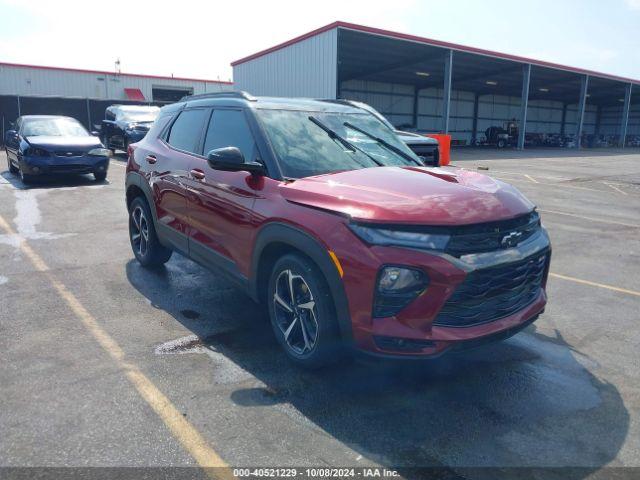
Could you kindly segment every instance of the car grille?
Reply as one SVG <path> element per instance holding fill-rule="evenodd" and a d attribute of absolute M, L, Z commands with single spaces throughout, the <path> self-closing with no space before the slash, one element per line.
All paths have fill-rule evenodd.
<path fill-rule="evenodd" d="M 74 173 L 89 173 L 93 172 L 93 167 L 85 165 L 49 165 L 49 173 L 58 173 L 62 174 L 67 173 L 71 174 Z"/>
<path fill-rule="evenodd" d="M 533 302 L 539 295 L 549 260 L 549 250 L 537 253 L 523 260 L 478 270 L 469 273 L 466 278 L 444 305 L 435 320 L 433 325 L 452 327 L 466 327 L 489 322 L 511 315 L 521 310 Z"/>
<path fill-rule="evenodd" d="M 82 151 L 54 151 L 55 155 L 61 157 L 70 158 L 84 156 L 86 152 Z"/>
<path fill-rule="evenodd" d="M 541 228 L 538 212 L 533 212 L 510 220 L 458 227 L 451 233 L 451 237 L 445 252 L 458 257 L 467 254 L 487 252 L 513 247 L 529 238 Z"/>
<path fill-rule="evenodd" d="M 408 147 L 417 155 L 423 157 L 434 156 L 437 149 L 437 145 L 432 145 L 408 144 Z"/>

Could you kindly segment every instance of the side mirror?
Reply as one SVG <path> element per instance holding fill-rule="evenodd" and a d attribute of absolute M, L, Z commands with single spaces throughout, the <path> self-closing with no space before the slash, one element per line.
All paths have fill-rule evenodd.
<path fill-rule="evenodd" d="M 17 140 L 18 136 L 18 135 L 17 131 L 13 130 L 7 130 L 5 134 L 5 143 L 10 142 Z"/>
<path fill-rule="evenodd" d="M 232 171 L 246 171 L 256 175 L 263 175 L 265 170 L 263 165 L 257 162 L 246 162 L 242 152 L 236 147 L 230 146 L 212 150 L 208 153 L 207 158 L 210 167 L 215 170 Z"/>

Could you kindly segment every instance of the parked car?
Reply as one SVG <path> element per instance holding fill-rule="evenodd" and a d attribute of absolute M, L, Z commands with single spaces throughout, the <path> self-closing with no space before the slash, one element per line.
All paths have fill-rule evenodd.
<path fill-rule="evenodd" d="M 159 107 L 153 106 L 121 105 L 110 105 L 105 112 L 105 120 L 102 121 L 101 130 L 102 141 L 106 147 L 112 150 L 120 149 L 126 152 L 129 144 L 140 141 L 146 134 L 159 112 Z"/>
<path fill-rule="evenodd" d="M 440 159 L 439 144 L 436 139 L 415 133 L 398 130 L 379 112 L 376 109 L 365 103 L 351 100 L 341 100 L 325 100 L 325 101 L 349 105 L 366 110 L 377 118 L 400 138 L 420 159 L 424 165 L 437 167 L 440 166 Z"/>
<path fill-rule="evenodd" d="M 360 108 L 319 100 L 255 98 L 241 92 L 194 96 L 164 108 L 145 139 L 130 148 L 126 179 L 130 241 L 135 257 L 143 266 L 154 267 L 166 263 L 175 251 L 221 273 L 266 307 L 276 338 L 290 358 L 302 365 L 314 367 L 336 360 L 343 351 L 351 349 L 377 356 L 425 358 L 511 336 L 535 320 L 546 307 L 545 289 L 551 253 L 550 241 L 533 204 L 512 186 L 473 171 L 454 168 L 429 169 L 378 118 Z"/>
<path fill-rule="evenodd" d="M 396 135 L 418 156 L 424 165 L 437 167 L 440 166 L 439 144 L 436 139 L 415 133 L 395 130 Z"/>
<path fill-rule="evenodd" d="M 19 174 L 23 183 L 29 183 L 33 178 L 61 174 L 85 174 L 92 173 L 97 181 L 106 180 L 109 164 L 109 152 L 96 136 L 97 132 L 91 134 L 74 118 L 62 116 L 34 115 L 26 115 L 18 118 L 14 129 L 6 131 L 5 145 L 9 170 L 15 174 Z"/>

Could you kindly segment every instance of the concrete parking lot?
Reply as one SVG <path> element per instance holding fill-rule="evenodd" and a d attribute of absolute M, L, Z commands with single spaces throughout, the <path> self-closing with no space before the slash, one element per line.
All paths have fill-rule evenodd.
<path fill-rule="evenodd" d="M 442 468 L 443 478 L 497 478 L 500 471 L 467 471 L 465 467 L 580 467 L 563 473 L 563 478 L 584 478 L 601 473 L 604 467 L 640 466 L 640 151 L 532 151 L 458 150 L 453 153 L 453 164 L 469 169 L 488 168 L 485 173 L 517 185 L 538 207 L 554 244 L 547 310 L 536 323 L 508 341 L 425 363 L 354 363 L 309 373 L 293 367 L 277 347 L 262 310 L 220 277 L 177 255 L 160 271 L 143 270 L 133 259 L 127 235 L 127 214 L 124 201 L 124 156 L 113 157 L 107 182 L 96 185 L 92 177 L 72 177 L 27 187 L 7 171 L 4 152 L 0 157 L 0 466 L 370 466 L 387 466 L 411 473 L 410 467 L 429 466 Z"/>

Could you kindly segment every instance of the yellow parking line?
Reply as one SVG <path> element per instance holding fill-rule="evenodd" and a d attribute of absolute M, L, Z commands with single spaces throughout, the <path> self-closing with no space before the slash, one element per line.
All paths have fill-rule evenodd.
<path fill-rule="evenodd" d="M 640 297 L 640 292 L 632 290 L 626 289 L 621 288 L 609 285 L 593 282 L 559 274 L 553 273 L 548 274 L 552 277 L 587 285 L 601 288 L 618 292 Z"/>
<path fill-rule="evenodd" d="M 24 238 L 20 238 L 20 250 L 31 262 L 37 271 L 42 272 L 47 276 L 55 290 L 102 348 L 115 362 L 148 405 L 153 409 L 163 422 L 185 449 L 206 472 L 210 477 L 230 479 L 234 478 L 228 466 L 220 456 L 210 447 L 202 436 L 184 417 L 181 413 L 171 402 L 137 366 L 125 360 L 125 353 L 118 344 L 99 324 L 80 302 L 74 294 L 69 291 L 65 285 L 56 278 L 45 262 L 30 246 Z M 5 219 L 0 215 L 0 226 L 8 234 L 13 236 L 18 235 Z M 214 470 L 209 467 L 223 467 Z"/>
<path fill-rule="evenodd" d="M 634 224 L 628 223 L 602 219 L 565 212 L 543 209 L 538 209 L 539 212 L 546 213 L 568 216 L 587 220 L 600 223 L 604 223 L 629 227 L 636 228 L 640 228 L 640 224 Z"/>
<path fill-rule="evenodd" d="M 525 177 L 534 183 L 541 183 L 539 182 L 535 179 L 529 175 L 528 174 L 524 174 Z"/>

